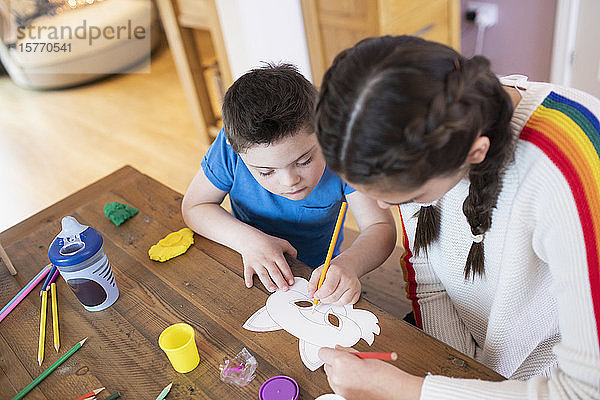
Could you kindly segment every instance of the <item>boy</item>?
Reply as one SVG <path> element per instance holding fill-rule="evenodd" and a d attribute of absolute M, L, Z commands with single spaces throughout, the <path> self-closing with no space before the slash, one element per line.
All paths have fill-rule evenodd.
<path fill-rule="evenodd" d="M 294 283 L 293 276 L 283 254 L 287 253 L 314 268 L 308 292 L 325 303 L 347 304 L 356 302 L 360 295 L 360 277 L 383 263 L 394 249 L 396 233 L 391 213 L 378 207 L 375 201 L 354 190 L 327 168 L 314 133 L 314 109 L 318 91 L 290 64 L 281 64 L 252 70 L 235 81 L 225 96 L 223 106 L 223 128 L 201 162 L 201 167 L 188 188 L 182 203 L 182 212 L 186 224 L 197 233 L 233 249 L 242 255 L 246 286 L 251 287 L 255 273 L 269 291 L 286 290 Z M 342 254 L 339 249 L 344 237 L 340 232 L 331 264 L 322 287 L 315 293 L 316 287 L 340 207 L 346 199 L 361 231 L 356 241 Z M 219 205 L 229 193 L 233 216 Z"/>

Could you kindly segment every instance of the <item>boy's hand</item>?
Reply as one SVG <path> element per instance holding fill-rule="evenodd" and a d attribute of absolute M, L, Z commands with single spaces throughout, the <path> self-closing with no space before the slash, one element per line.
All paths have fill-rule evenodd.
<path fill-rule="evenodd" d="M 324 303 L 335 303 L 339 305 L 352 304 L 357 302 L 361 293 L 361 284 L 357 275 L 351 268 L 347 268 L 339 264 L 335 264 L 334 260 L 327 271 L 324 282 L 318 291 L 317 288 L 323 266 L 321 266 L 313 271 L 308 286 L 308 297 L 318 299 Z"/>
<path fill-rule="evenodd" d="M 249 289 L 253 284 L 253 275 L 257 274 L 262 283 L 269 291 L 273 292 L 278 288 L 285 291 L 294 283 L 294 278 L 290 268 L 283 254 L 287 253 L 293 257 L 297 257 L 297 250 L 286 240 L 261 233 L 247 239 L 243 250 L 241 253 L 244 266 L 244 277 L 246 285 Z"/>

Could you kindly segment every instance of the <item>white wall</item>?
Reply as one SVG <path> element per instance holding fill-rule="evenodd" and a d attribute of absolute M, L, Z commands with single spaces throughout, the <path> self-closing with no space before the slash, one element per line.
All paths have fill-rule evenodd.
<path fill-rule="evenodd" d="M 572 78 L 571 85 L 576 88 L 586 91 L 600 98 L 600 46 L 599 42 L 600 34 L 600 24 L 598 24 L 598 16 L 600 16 L 600 2 L 597 0 L 580 0 L 580 5 L 576 36 L 572 69 Z"/>
<path fill-rule="evenodd" d="M 523 74 L 528 76 L 530 81 L 548 81 L 550 76 L 554 25 L 556 3 L 564 0 L 482 0 L 486 2 L 498 5 L 499 20 L 497 24 L 485 30 L 482 55 L 490 59 L 493 72 L 500 75 L 515 74 Z M 477 29 L 476 24 L 466 21 L 465 12 L 471 0 L 461 0 L 461 53 L 467 57 L 472 57 L 475 52 Z"/>
<path fill-rule="evenodd" d="M 297 66 L 299 71 L 311 81 L 310 66 L 301 9 L 299 0 L 216 0 L 222 30 L 232 72 L 234 80 L 250 69 L 261 65 L 262 61 L 275 62 L 288 62 Z"/>

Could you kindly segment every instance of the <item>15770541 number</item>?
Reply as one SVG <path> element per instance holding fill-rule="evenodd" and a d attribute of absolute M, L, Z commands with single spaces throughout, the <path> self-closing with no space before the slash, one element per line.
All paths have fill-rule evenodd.
<path fill-rule="evenodd" d="M 26 43 L 22 43 L 18 44 L 19 51 L 29 53 L 33 52 L 46 53 L 56 53 L 60 52 L 69 53 L 71 52 L 71 43 L 62 43 L 40 42 L 30 42 Z"/>

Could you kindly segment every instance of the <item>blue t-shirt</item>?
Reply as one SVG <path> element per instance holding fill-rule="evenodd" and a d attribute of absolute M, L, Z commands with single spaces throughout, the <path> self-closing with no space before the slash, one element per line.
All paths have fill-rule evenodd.
<path fill-rule="evenodd" d="M 201 162 L 204 174 L 216 188 L 229 193 L 233 215 L 238 219 L 270 235 L 287 240 L 298 252 L 297 258 L 313 268 L 317 267 L 324 263 L 341 204 L 345 200 L 345 196 L 355 191 L 336 174 L 326 167 L 317 185 L 304 200 L 291 200 L 267 191 L 254 178 L 240 157 L 226 141 L 226 137 L 222 129 Z M 343 232 L 340 231 L 333 256 L 340 254 L 340 247 L 343 240 Z"/>

